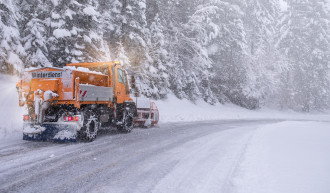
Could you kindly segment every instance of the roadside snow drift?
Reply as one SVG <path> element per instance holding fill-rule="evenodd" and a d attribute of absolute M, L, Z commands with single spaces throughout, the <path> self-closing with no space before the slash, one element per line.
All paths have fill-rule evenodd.
<path fill-rule="evenodd" d="M 246 109 L 230 104 L 223 105 L 221 104 L 211 105 L 207 103 L 202 100 L 197 101 L 194 103 L 186 99 L 181 100 L 177 98 L 172 94 L 169 94 L 167 99 L 158 101 L 155 102 L 158 107 L 160 115 L 160 123 L 171 122 L 186 122 L 199 121 L 222 120 L 262 120 L 260 119 L 274 120 L 278 119 L 283 120 L 323 120 L 325 121 L 330 120 L 330 113 L 302 113 L 291 111 L 282 111 L 265 108 L 260 109 L 256 110 L 250 110 Z"/>
<path fill-rule="evenodd" d="M 329 151 L 330 143 L 330 122 L 283 122 L 259 128 L 248 144 L 245 154 L 239 162 L 240 162 L 232 176 L 232 180 L 230 184 L 230 192 L 245 193 L 326 193 L 330 192 L 330 155 Z"/>
<path fill-rule="evenodd" d="M 23 108 L 19 107 L 18 98 L 18 94 L 16 90 L 16 83 L 19 79 L 16 77 L 5 75 L 0 75 L 0 124 L 0 139 L 12 137 L 15 135 L 22 135 L 23 116 L 25 108 Z"/>

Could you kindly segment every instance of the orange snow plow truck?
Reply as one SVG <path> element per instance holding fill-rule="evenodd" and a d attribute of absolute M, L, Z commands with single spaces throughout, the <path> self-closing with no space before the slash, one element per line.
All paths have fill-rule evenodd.
<path fill-rule="evenodd" d="M 21 81 L 17 83 L 17 87 L 19 94 L 19 102 L 20 106 L 27 105 L 28 114 L 24 115 L 23 140 L 51 141 L 92 141 L 96 138 L 99 128 L 107 128 L 115 125 L 119 132 L 130 133 L 134 125 L 134 119 L 138 114 L 135 102 L 130 97 L 130 91 L 127 73 L 117 61 L 112 62 L 89 63 L 82 63 L 68 64 L 63 68 L 48 67 L 25 71 Z"/>

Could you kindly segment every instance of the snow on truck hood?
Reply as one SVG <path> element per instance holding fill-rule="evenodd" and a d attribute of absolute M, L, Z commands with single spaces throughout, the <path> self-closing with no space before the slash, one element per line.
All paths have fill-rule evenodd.
<path fill-rule="evenodd" d="M 80 67 L 70 66 L 66 66 L 62 68 L 64 69 L 77 71 L 91 73 L 102 75 L 104 75 L 103 73 L 95 71 L 93 71 L 88 68 Z"/>
<path fill-rule="evenodd" d="M 25 69 L 25 72 L 31 72 L 36 70 L 40 70 L 48 68 L 56 70 L 61 70 L 59 71 L 68 70 L 72 70 L 81 72 L 92 73 L 101 75 L 105 75 L 103 73 L 95 71 L 93 71 L 88 68 L 80 67 L 70 66 L 66 66 L 62 68 L 50 67 L 46 67 L 38 68 L 32 67 Z"/>

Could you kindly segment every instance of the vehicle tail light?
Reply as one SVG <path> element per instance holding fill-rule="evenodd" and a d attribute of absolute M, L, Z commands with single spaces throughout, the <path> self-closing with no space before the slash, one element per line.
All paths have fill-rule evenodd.
<path fill-rule="evenodd" d="M 80 120 L 80 116 L 66 116 L 68 117 L 64 117 L 64 121 L 68 122 L 72 122 L 73 121 L 78 122 Z"/>
<path fill-rule="evenodd" d="M 30 116 L 28 115 L 24 115 L 23 118 L 24 121 L 29 121 L 30 120 Z"/>

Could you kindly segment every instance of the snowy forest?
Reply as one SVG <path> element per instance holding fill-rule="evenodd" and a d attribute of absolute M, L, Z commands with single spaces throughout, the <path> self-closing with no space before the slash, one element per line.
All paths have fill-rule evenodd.
<path fill-rule="evenodd" d="M 0 0 L 0 73 L 19 74 L 24 68 L 49 66 L 62 67 L 67 63 L 84 62 L 97 62 L 119 60 L 127 70 L 134 72 L 137 78 L 139 91 L 143 95 L 157 99 L 166 98 L 168 94 L 172 93 L 179 98 L 184 98 L 194 101 L 201 99 L 211 104 L 220 103 L 232 103 L 250 109 L 256 109 L 264 106 L 306 112 L 330 109 L 330 8 L 328 0 L 234 0 L 66 0 Z"/>

